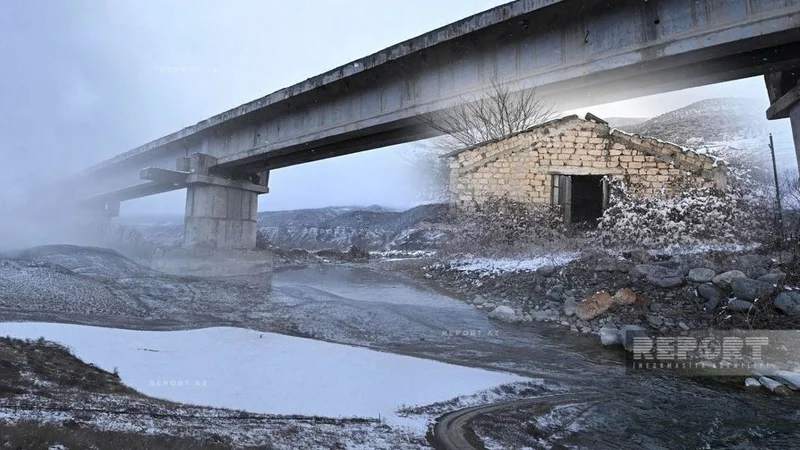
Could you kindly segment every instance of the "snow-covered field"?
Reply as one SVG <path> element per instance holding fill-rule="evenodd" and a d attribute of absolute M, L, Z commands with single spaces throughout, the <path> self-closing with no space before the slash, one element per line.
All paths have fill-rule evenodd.
<path fill-rule="evenodd" d="M 435 256 L 437 252 L 434 250 L 416 250 L 412 251 L 396 250 L 391 250 L 387 251 L 373 251 L 369 252 L 370 256 L 376 258 L 381 258 L 387 260 L 398 260 L 414 258 L 426 258 Z"/>
<path fill-rule="evenodd" d="M 581 253 L 575 252 L 563 252 L 527 258 L 467 258 L 451 261 L 451 265 L 454 270 L 466 272 L 477 272 L 487 275 L 492 275 L 504 272 L 533 271 L 546 266 L 559 266 L 564 265 L 579 257 Z"/>
<path fill-rule="evenodd" d="M 503 384 L 527 380 L 516 375 L 470 368 L 332 343 L 236 328 L 222 327 L 183 331 L 139 331 L 61 324 L 28 322 L 24 323 L 0 323 L 0 335 L 31 339 L 42 337 L 69 346 L 78 357 L 109 371 L 117 369 L 123 382 L 141 392 L 154 397 L 190 404 L 237 409 L 258 413 L 310 415 L 333 417 L 383 417 L 392 425 L 415 425 L 396 413 L 399 408 L 438 402 Z"/>

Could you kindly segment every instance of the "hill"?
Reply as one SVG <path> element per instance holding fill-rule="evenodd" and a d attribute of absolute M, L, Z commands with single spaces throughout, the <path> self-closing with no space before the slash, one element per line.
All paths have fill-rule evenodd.
<path fill-rule="evenodd" d="M 649 118 L 618 117 L 602 117 L 610 126 L 614 128 L 618 128 L 627 127 L 640 124 L 650 120 Z"/>
<path fill-rule="evenodd" d="M 444 223 L 449 207 L 442 204 L 431 204 L 419 206 L 405 211 L 394 211 L 378 207 L 371 207 L 367 209 L 345 208 L 327 208 L 259 213 L 258 226 L 273 245 L 284 248 L 297 248 L 316 249 L 332 247 L 345 248 L 354 245 L 367 250 L 391 250 L 395 249 L 414 250 L 434 248 L 439 247 L 448 233 L 442 228 L 434 225 Z"/>
<path fill-rule="evenodd" d="M 699 143 L 738 141 L 767 136 L 768 123 L 762 110 L 753 107 L 753 100 L 745 98 L 717 98 L 699 101 L 682 108 L 657 116 L 641 123 L 617 126 L 624 131 L 649 136 L 682 145 L 695 146 Z"/>
<path fill-rule="evenodd" d="M 685 107 L 671 111 L 638 124 L 618 126 L 623 131 L 652 137 L 708 152 L 729 161 L 737 159 L 761 168 L 771 174 L 772 166 L 768 144 L 770 133 L 774 138 L 777 164 L 782 177 L 797 176 L 797 164 L 791 128 L 787 120 L 768 121 L 757 100 L 745 98 L 716 98 L 698 101 Z"/>

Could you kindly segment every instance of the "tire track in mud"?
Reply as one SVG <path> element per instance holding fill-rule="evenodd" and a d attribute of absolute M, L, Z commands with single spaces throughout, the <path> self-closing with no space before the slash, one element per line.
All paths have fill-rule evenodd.
<path fill-rule="evenodd" d="M 466 450 L 470 449 L 485 450 L 484 445 L 471 428 L 470 423 L 480 415 L 506 409 L 535 405 L 555 406 L 567 404 L 580 404 L 590 402 L 600 398 L 600 394 L 596 392 L 579 392 L 581 393 L 561 394 L 506 401 L 469 407 L 450 412 L 438 418 L 432 430 L 427 437 L 429 442 L 436 450 Z"/>

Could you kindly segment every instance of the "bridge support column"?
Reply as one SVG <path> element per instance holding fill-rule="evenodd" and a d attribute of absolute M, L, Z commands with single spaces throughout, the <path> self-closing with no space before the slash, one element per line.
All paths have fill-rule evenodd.
<path fill-rule="evenodd" d="M 190 175 L 187 179 L 187 191 L 184 236 L 184 246 L 192 248 L 231 249 L 254 249 L 256 244 L 258 195 L 268 192 L 266 185 L 266 173 L 252 177 L 247 180 L 230 179 L 209 175 L 207 168 L 215 163 L 215 159 L 207 155 L 195 154 L 189 158 Z"/>
<path fill-rule="evenodd" d="M 791 71 L 768 74 L 764 76 L 771 104 L 767 111 L 767 118 L 770 120 L 789 118 L 792 126 L 797 163 L 800 171 L 800 71 Z"/>

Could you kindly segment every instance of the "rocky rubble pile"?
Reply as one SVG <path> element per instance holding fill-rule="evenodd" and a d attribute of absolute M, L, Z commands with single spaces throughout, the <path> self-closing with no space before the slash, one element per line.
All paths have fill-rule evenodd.
<path fill-rule="evenodd" d="M 490 274 L 455 270 L 447 263 L 436 263 L 425 268 L 428 278 L 435 278 L 449 288 L 463 293 L 476 308 L 487 312 L 491 318 L 513 323 L 542 321 L 558 323 L 574 331 L 599 334 L 604 344 L 620 343 L 620 330 L 626 327 L 662 333 L 707 328 L 796 328 L 800 323 L 800 289 L 785 285 L 787 277 L 783 270 L 792 257 L 787 254 L 728 253 L 718 252 L 684 255 L 654 255 L 644 252 L 613 256 L 601 253 L 588 254 L 562 267 L 545 266 L 533 271 L 521 271 Z"/>

